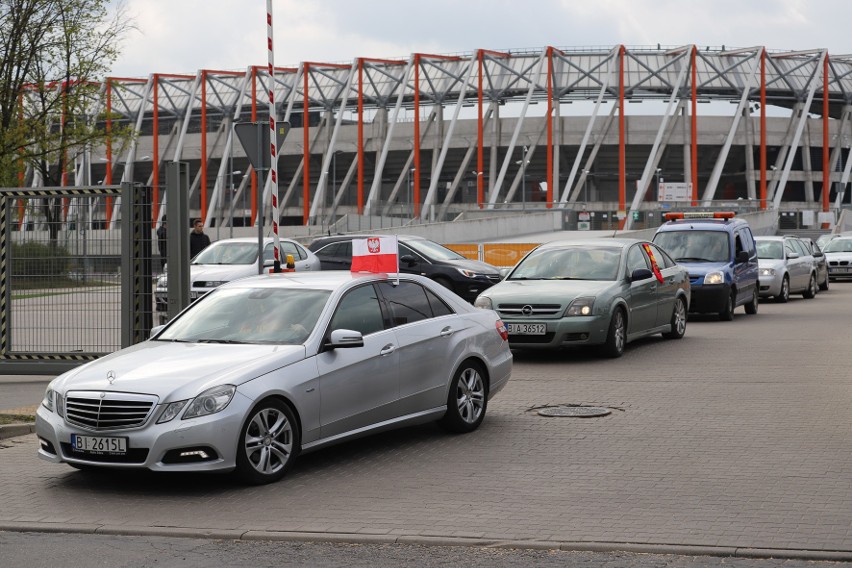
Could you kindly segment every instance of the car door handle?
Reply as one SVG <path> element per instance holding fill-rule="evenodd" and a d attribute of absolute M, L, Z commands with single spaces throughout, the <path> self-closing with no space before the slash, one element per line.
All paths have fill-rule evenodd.
<path fill-rule="evenodd" d="M 453 335 L 454 331 L 451 327 L 447 326 L 448 327 L 443 328 L 440 333 L 441 336 L 448 336 Z"/>
<path fill-rule="evenodd" d="M 396 350 L 396 346 L 392 344 L 389 344 L 382 348 L 380 352 L 380 356 L 384 356 L 388 355 L 392 353 Z"/>

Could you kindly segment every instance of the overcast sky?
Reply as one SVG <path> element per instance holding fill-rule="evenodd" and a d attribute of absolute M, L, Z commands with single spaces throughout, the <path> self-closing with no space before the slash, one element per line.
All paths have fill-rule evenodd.
<path fill-rule="evenodd" d="M 394 58 L 416 52 L 442 54 L 486 49 L 499 50 L 524 48 L 625 45 L 630 46 L 683 45 L 751 47 L 764 44 L 768 49 L 801 50 L 828 48 L 831 55 L 852 54 L 849 27 L 852 20 L 852 2 L 845 0 L 424 0 L 273 0 L 275 66 L 294 66 L 302 61 L 349 62 L 357 57 Z M 195 73 L 198 69 L 235 70 L 266 63 L 266 0 L 123 0 L 138 29 L 125 39 L 122 55 L 113 68 L 113 77 L 144 77 L 151 73 Z"/>

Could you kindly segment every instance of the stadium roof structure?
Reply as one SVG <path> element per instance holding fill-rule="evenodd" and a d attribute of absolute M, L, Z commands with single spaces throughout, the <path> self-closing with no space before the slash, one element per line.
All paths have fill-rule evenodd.
<path fill-rule="evenodd" d="M 449 55 L 416 53 L 400 59 L 357 58 L 349 63 L 303 62 L 292 68 L 249 67 L 241 71 L 198 70 L 194 75 L 153 73 L 146 79 L 112 77 L 105 79 L 95 115 L 131 126 L 141 136 L 151 135 L 152 172 L 148 181 L 155 189 L 155 217 L 162 214 L 159 174 L 164 161 L 187 159 L 187 138 L 191 130 L 200 133 L 200 166 L 191 187 L 200 197 L 200 211 L 205 218 L 214 215 L 235 148 L 232 124 L 240 121 L 268 121 L 268 89 L 273 89 L 277 119 L 290 121 L 294 126 L 281 154 L 298 160 L 285 187 L 282 208 L 300 197 L 304 224 L 311 223 L 332 190 L 335 204 L 352 183 L 355 188 L 357 213 L 371 214 L 387 206 L 381 190 L 391 150 L 399 154 L 400 131 L 411 139 L 400 163 L 393 168 L 394 186 L 388 200 L 396 199 L 406 178 L 411 184 L 414 217 L 433 216 L 451 200 L 463 173 L 476 172 L 476 206 L 487 210 L 514 198 L 518 180 L 516 150 L 524 146 L 524 168 L 529 154 L 542 145 L 546 154 L 544 173 L 548 208 L 576 201 L 607 134 L 617 143 L 618 209 L 635 210 L 647 194 L 677 119 L 688 120 L 689 147 L 682 158 L 694 201 L 713 201 L 735 136 L 749 119 L 756 118 L 757 184 L 748 186 L 763 207 L 778 207 L 783 197 L 807 121 L 817 115 L 822 121 L 822 206 L 827 212 L 829 183 L 849 183 L 851 159 L 837 172 L 852 111 L 852 55 L 830 55 L 827 50 L 771 51 L 763 47 L 734 48 L 693 46 L 548 47 L 536 49 L 485 50 Z M 655 133 L 649 139 L 631 203 L 627 202 L 625 102 L 659 101 L 662 109 Z M 699 187 L 698 157 L 698 103 L 724 100 L 737 104 L 711 170 Z M 578 101 L 591 105 L 580 141 L 566 162 L 558 157 L 564 137 L 563 105 Z M 787 130 L 773 166 L 781 175 L 767 176 L 767 107 L 791 109 Z M 339 187 L 330 187 L 332 163 L 345 137 L 351 138 L 353 159 Z M 138 138 L 122 151 L 123 161 L 108 144 L 106 183 L 111 184 L 113 165 L 136 163 Z M 475 112 L 476 130 L 450 166 L 448 155 L 459 142 L 461 121 L 469 123 Z M 431 164 L 420 163 L 427 135 L 433 152 Z M 510 104 L 516 111 L 512 121 L 501 119 L 501 107 Z M 449 176 L 454 181 L 439 204 L 439 187 Z M 530 107 L 539 102 L 547 105 L 543 116 L 534 117 Z M 252 217 L 255 213 L 256 177 L 252 176 Z M 133 167 L 124 168 L 123 179 L 132 179 Z M 508 139 L 494 133 L 512 129 Z M 262 194 L 266 200 L 271 190 L 268 181 Z M 364 156 L 374 152 L 369 168 Z"/>

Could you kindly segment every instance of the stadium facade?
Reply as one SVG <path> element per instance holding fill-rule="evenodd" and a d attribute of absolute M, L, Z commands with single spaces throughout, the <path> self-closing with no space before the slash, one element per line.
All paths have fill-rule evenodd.
<path fill-rule="evenodd" d="M 773 51 L 760 47 L 731 49 L 723 46 L 619 47 L 486 50 L 451 55 L 415 54 L 399 59 L 358 58 L 348 64 L 304 62 L 293 68 L 250 67 L 240 71 L 199 70 L 193 74 L 153 73 L 146 78 L 106 78 L 91 115 L 111 128 L 126 124 L 138 135 L 122 146 L 111 143 L 78 154 L 68 185 L 114 184 L 131 180 L 152 186 L 154 224 L 164 214 L 164 166 L 168 161 L 185 161 L 190 167 L 190 209 L 210 227 L 254 225 L 260 200 L 268 204 L 271 188 L 251 167 L 232 129 L 237 122 L 268 122 L 268 91 L 273 88 L 277 118 L 292 126 L 279 152 L 279 207 L 282 225 L 328 224 L 346 214 L 434 221 L 482 211 L 589 207 L 617 211 L 629 226 L 632 211 L 659 208 L 664 188 L 675 188 L 686 205 L 710 205 L 731 200 L 746 201 L 761 209 L 794 207 L 830 212 L 849 202 L 852 83 L 852 56 L 830 54 L 825 50 Z M 118 204 L 104 202 L 89 217 L 110 227 L 119 213 Z M 39 177 L 27 174 L 22 183 L 38 188 Z"/>

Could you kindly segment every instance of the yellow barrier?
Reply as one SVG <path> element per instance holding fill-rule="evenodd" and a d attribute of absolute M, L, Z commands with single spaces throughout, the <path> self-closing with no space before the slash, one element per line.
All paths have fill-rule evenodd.
<path fill-rule="evenodd" d="M 471 260 L 480 260 L 479 251 L 479 245 L 475 244 L 446 244 L 445 247 Z"/>
<path fill-rule="evenodd" d="M 541 243 L 506 243 L 478 244 L 459 243 L 457 244 L 449 244 L 443 245 L 470 260 L 481 260 L 489 264 L 499 267 L 512 267 L 531 250 L 537 247 Z"/>
<path fill-rule="evenodd" d="M 496 243 L 492 244 L 483 244 L 483 258 L 484 262 L 500 267 L 512 267 L 518 262 L 531 250 L 540 245 L 537 243 Z"/>

